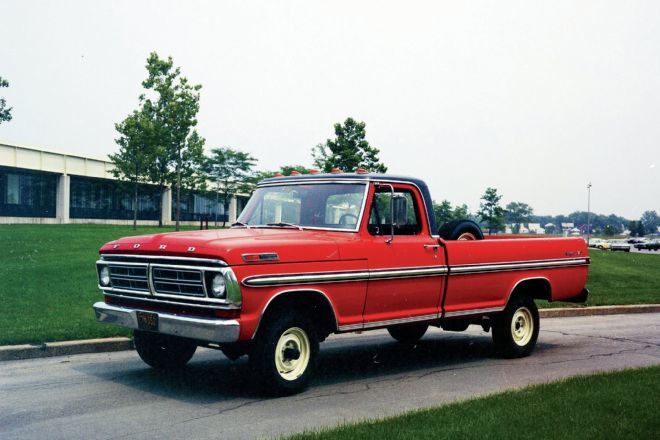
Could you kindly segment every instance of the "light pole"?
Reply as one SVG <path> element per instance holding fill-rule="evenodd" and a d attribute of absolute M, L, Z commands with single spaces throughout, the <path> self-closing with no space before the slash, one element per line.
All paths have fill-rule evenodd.
<path fill-rule="evenodd" d="M 588 207 L 587 228 L 587 246 L 589 246 L 590 236 L 590 193 L 592 185 L 590 181 L 587 186 L 588 192 Z"/>

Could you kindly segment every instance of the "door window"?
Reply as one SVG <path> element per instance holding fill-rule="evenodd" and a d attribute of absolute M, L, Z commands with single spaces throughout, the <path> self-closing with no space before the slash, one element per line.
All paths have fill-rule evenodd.
<path fill-rule="evenodd" d="M 421 224 L 419 220 L 419 210 L 414 196 L 411 190 L 396 189 L 393 194 L 388 188 L 379 188 L 375 194 L 372 203 L 369 219 L 368 230 L 371 235 L 391 235 L 393 230 L 393 235 L 416 235 L 420 233 L 421 229 Z"/>

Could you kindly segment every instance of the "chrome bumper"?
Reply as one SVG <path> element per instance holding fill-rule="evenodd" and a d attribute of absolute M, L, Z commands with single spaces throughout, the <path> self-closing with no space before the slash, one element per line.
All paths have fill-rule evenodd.
<path fill-rule="evenodd" d="M 158 314 L 158 332 L 207 342 L 224 343 L 236 342 L 239 338 L 240 326 L 238 320 L 228 319 L 220 319 L 198 318 L 159 312 L 148 312 Z M 138 329 L 137 309 L 114 306 L 102 302 L 98 302 L 93 305 L 97 321 L 122 327 Z"/>

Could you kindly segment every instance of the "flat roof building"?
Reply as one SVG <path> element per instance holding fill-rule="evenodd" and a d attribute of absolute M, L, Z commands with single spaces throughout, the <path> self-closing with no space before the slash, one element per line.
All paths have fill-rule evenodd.
<path fill-rule="evenodd" d="M 38 148 L 15 145 L 0 142 L 0 223 L 95 223 L 128 224 L 133 222 L 133 192 L 130 184 L 116 180 L 112 174 L 113 164 L 107 160 L 54 152 Z M 210 191 L 181 191 L 181 222 L 197 224 L 201 219 L 234 222 L 249 197 L 242 196 L 232 197 L 227 206 L 223 206 L 222 196 Z M 160 217 L 163 224 L 172 224 L 175 217 L 175 207 L 172 201 L 172 192 L 170 188 L 160 189 L 157 185 L 140 184 L 138 218 L 139 224 L 157 224 Z"/>

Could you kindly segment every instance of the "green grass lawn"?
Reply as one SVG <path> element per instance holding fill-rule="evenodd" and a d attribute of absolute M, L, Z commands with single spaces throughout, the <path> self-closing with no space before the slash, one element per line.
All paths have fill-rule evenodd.
<path fill-rule="evenodd" d="M 103 299 L 96 281 L 95 264 L 100 246 L 109 241 L 124 236 L 173 231 L 173 227 L 140 227 L 135 231 L 129 226 L 99 225 L 0 225 L 0 344 L 10 344 L 104 337 L 129 334 L 120 328 L 99 324 L 95 320 L 92 304 Z"/>
<path fill-rule="evenodd" d="M 417 411 L 387 419 L 342 426 L 334 429 L 292 436 L 290 440 L 417 439 L 644 439 L 658 438 L 660 431 L 660 366 L 598 375 L 574 377 L 560 382 L 539 385 L 421 411 Z"/>
<path fill-rule="evenodd" d="M 136 232 L 129 226 L 95 225 L 0 225 L 0 344 L 12 344 L 126 335 L 127 331 L 114 327 L 96 323 L 91 305 L 103 297 L 96 286 L 95 264 L 99 247 L 106 242 L 123 236 L 170 231 L 174 228 L 139 227 Z M 591 292 L 589 305 L 648 303 L 660 303 L 660 255 L 614 253 L 591 250 L 592 263 L 588 285 Z M 561 303 L 554 303 L 550 306 L 568 306 Z"/>
<path fill-rule="evenodd" d="M 660 255 L 651 254 L 615 252 L 590 249 L 591 264 L 587 286 L 591 293 L 586 305 L 606 305 L 627 304 L 660 303 Z"/>

